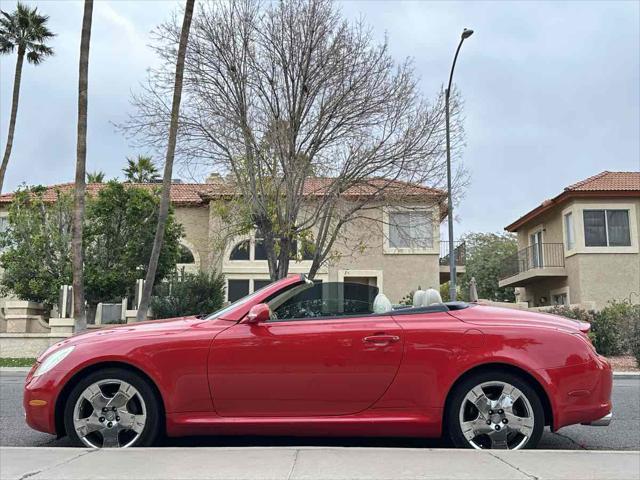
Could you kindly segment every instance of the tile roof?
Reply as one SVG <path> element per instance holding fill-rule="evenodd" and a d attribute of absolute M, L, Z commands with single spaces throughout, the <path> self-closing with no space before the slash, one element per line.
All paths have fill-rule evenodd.
<path fill-rule="evenodd" d="M 359 185 L 352 186 L 343 192 L 341 195 L 351 197 L 364 196 L 376 194 L 382 190 L 387 195 L 410 197 L 423 196 L 434 196 L 438 197 L 446 195 L 445 191 L 407 182 L 396 180 L 379 179 L 371 179 Z M 326 194 L 335 184 L 335 178 L 330 178 L 316 177 L 307 179 L 304 186 L 303 193 L 306 196 L 321 196 Z M 233 183 L 226 182 L 222 182 L 212 187 L 204 196 L 212 197 L 231 196 L 237 194 L 238 190 L 234 187 Z"/>
<path fill-rule="evenodd" d="M 213 188 L 213 184 L 173 183 L 171 189 L 171 203 L 178 205 L 195 205 L 204 204 L 203 195 Z M 71 193 L 74 189 L 74 183 L 65 183 L 48 186 L 44 194 L 44 200 L 48 202 L 54 202 L 57 197 L 57 192 L 66 193 Z M 99 192 L 107 184 L 103 183 L 90 183 L 86 185 L 88 195 L 93 195 Z M 133 186 L 151 189 L 161 187 L 161 183 L 126 183 L 125 185 Z M 13 199 L 13 193 L 0 194 L 0 204 L 5 204 L 10 203 Z"/>
<path fill-rule="evenodd" d="M 171 189 L 171 202 L 176 205 L 195 206 L 205 204 L 209 198 L 234 196 L 239 192 L 233 184 L 219 179 L 211 183 L 173 183 Z M 427 196 L 442 197 L 446 195 L 445 191 L 405 182 L 380 179 L 373 179 L 359 186 L 352 187 L 342 194 L 346 196 L 364 196 L 374 194 L 384 187 L 385 194 L 394 196 L 411 197 Z M 304 194 L 310 196 L 322 196 L 335 180 L 328 178 L 309 178 L 305 184 Z M 74 183 L 66 183 L 48 186 L 44 194 L 45 201 L 54 202 L 57 197 L 57 192 L 73 192 Z M 89 195 L 97 194 L 106 184 L 102 183 L 90 183 L 85 186 Z M 161 183 L 127 183 L 127 185 L 145 188 L 161 188 Z M 12 202 L 14 193 L 0 194 L 0 204 L 7 204 Z"/>
<path fill-rule="evenodd" d="M 565 191 L 629 191 L 640 190 L 640 171 L 636 172 L 617 172 L 603 171 L 603 172 L 578 182 L 565 188 Z"/>
<path fill-rule="evenodd" d="M 568 186 L 558 195 L 551 199 L 544 200 L 541 204 L 506 227 L 505 230 L 513 232 L 518 230 L 521 226 L 535 218 L 542 213 L 572 197 L 597 197 L 636 196 L 640 197 L 640 171 L 636 172 L 618 172 L 604 171 Z"/>

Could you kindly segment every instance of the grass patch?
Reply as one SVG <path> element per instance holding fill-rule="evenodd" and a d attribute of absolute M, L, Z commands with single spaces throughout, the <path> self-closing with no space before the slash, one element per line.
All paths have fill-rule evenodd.
<path fill-rule="evenodd" d="M 36 358 L 0 358 L 0 367 L 31 367 L 35 362 Z"/>

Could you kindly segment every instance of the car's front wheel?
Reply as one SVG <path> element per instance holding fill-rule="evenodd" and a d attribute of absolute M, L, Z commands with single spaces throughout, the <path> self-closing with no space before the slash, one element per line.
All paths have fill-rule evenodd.
<path fill-rule="evenodd" d="M 518 376 L 507 372 L 491 371 L 469 377 L 455 387 L 447 411 L 447 423 L 450 436 L 455 446 L 461 448 L 490 449 L 510 449 L 535 448 L 540 440 L 545 423 L 543 406 L 538 394 L 529 384 Z"/>
<path fill-rule="evenodd" d="M 159 402 L 152 388 L 146 380 L 136 373 L 121 368 L 106 368 L 91 373 L 80 380 L 70 393 L 64 411 L 64 419 L 66 432 L 74 442 L 93 448 L 111 448 L 152 445 L 158 437 L 161 429 L 161 410 Z"/>

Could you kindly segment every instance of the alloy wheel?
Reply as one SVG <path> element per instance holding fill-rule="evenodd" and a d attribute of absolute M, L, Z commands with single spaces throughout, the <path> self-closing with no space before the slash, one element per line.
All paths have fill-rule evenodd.
<path fill-rule="evenodd" d="M 114 448 L 131 446 L 137 441 L 144 429 L 147 419 L 147 411 L 145 402 L 142 396 L 134 386 L 125 381 L 117 379 L 106 379 L 97 381 L 86 388 L 78 398 L 75 404 L 73 414 L 73 424 L 76 434 L 85 445 L 92 448 Z"/>
<path fill-rule="evenodd" d="M 523 448 L 527 443 L 533 434 L 535 422 L 534 410 L 530 401 L 522 391 L 509 383 L 498 381 L 490 381 L 478 384 L 467 393 L 462 402 L 459 413 L 459 420 L 462 433 L 470 445 L 476 449 L 506 449 L 515 450 Z"/>

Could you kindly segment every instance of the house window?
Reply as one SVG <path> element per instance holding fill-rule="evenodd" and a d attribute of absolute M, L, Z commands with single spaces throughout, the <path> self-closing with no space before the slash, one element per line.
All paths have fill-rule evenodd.
<path fill-rule="evenodd" d="M 235 245 L 229 256 L 229 260 L 235 261 L 240 260 L 244 260 L 267 261 L 267 254 L 263 238 L 256 238 L 253 242 L 248 239 L 242 241 Z M 297 259 L 298 255 L 302 256 L 302 260 L 313 260 L 313 254 L 311 253 L 313 246 L 309 247 L 304 251 L 299 252 L 299 243 L 294 239 L 291 243 L 291 251 L 290 258 L 293 260 Z"/>
<path fill-rule="evenodd" d="M 564 218 L 565 222 L 565 226 L 566 244 L 567 250 L 572 250 L 575 246 L 575 239 L 574 226 L 573 215 L 570 211 L 569 213 L 565 214 Z"/>
<path fill-rule="evenodd" d="M 401 212 L 389 212 L 389 244 L 391 248 L 402 249 L 424 249 L 433 247 L 433 224 L 431 212 L 421 211 L 405 211 Z"/>
<path fill-rule="evenodd" d="M 254 291 L 258 290 L 272 283 L 273 282 L 269 279 L 255 279 L 254 282 Z"/>
<path fill-rule="evenodd" d="M 250 240 L 244 240 L 236 245 L 233 249 L 230 255 L 229 260 L 250 260 Z"/>
<path fill-rule="evenodd" d="M 195 259 L 193 254 L 189 248 L 184 245 L 180 245 L 179 248 L 179 253 L 178 264 L 193 264 L 195 263 Z"/>
<path fill-rule="evenodd" d="M 566 293 L 562 293 L 560 294 L 556 294 L 552 295 L 552 301 L 553 305 L 558 306 L 568 306 L 568 297 Z"/>
<path fill-rule="evenodd" d="M 264 240 L 260 238 L 256 238 L 255 243 L 254 260 L 267 260 L 267 258 L 266 249 L 264 244 Z"/>
<path fill-rule="evenodd" d="M 229 279 L 228 281 L 227 298 L 229 302 L 234 302 L 249 294 L 250 286 L 250 279 Z"/>
<path fill-rule="evenodd" d="M 584 210 L 583 214 L 585 238 L 585 246 L 589 247 L 608 246 L 631 246 L 630 238 L 629 215 L 629 210 L 606 210 Z"/>

